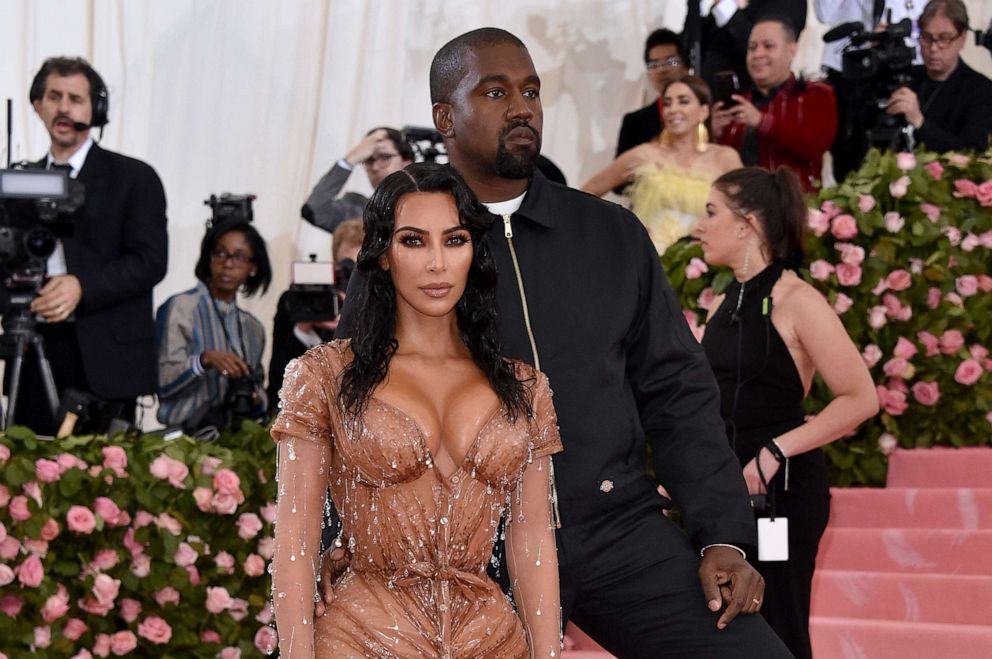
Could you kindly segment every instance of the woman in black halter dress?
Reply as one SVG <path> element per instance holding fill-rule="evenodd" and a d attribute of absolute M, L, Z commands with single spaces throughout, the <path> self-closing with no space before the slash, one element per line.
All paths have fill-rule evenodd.
<path fill-rule="evenodd" d="M 760 605 L 763 614 L 796 657 L 812 657 L 808 628 L 811 584 L 819 541 L 825 529 L 829 513 L 829 492 L 824 455 L 819 447 L 845 434 L 878 410 L 873 381 L 859 353 L 834 312 L 821 294 L 796 275 L 793 263 L 801 262 L 806 209 L 796 175 L 782 168 L 774 172 L 747 167 L 726 174 L 713 183 L 705 214 L 695 229 L 708 264 L 732 267 L 736 278 L 712 307 L 702 343 L 721 390 L 721 407 L 727 430 L 752 495 L 765 495 L 765 505 L 774 503 L 776 517 L 788 519 L 788 561 L 759 561 L 757 555 L 748 558 L 766 579 L 765 601 Z M 819 372 L 836 398 L 814 418 L 806 421 L 802 403 L 815 372 Z"/>

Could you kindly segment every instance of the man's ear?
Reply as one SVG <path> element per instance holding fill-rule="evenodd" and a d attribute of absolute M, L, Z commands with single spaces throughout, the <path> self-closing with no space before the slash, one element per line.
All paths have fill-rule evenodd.
<path fill-rule="evenodd" d="M 37 100 L 32 101 L 32 108 L 33 106 L 35 112 L 40 115 L 41 101 L 40 99 L 35 99 Z"/>
<path fill-rule="evenodd" d="M 451 108 L 451 104 L 444 102 L 438 102 L 433 104 L 432 109 L 432 114 L 435 127 L 442 136 L 448 138 L 454 137 L 454 129 Z"/>

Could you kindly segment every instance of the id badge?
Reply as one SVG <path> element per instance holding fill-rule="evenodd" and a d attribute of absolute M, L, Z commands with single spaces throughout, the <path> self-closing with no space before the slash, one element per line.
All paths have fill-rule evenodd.
<path fill-rule="evenodd" d="M 757 518 L 758 538 L 758 560 L 763 562 L 780 561 L 787 561 L 789 557 L 788 534 L 788 520 L 784 517 L 773 518 Z"/>

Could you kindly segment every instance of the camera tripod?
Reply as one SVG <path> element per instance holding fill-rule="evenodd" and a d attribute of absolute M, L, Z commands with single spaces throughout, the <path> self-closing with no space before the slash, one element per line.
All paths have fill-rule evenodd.
<path fill-rule="evenodd" d="M 0 359 L 6 361 L 10 370 L 8 380 L 8 409 L 4 415 L 0 406 L 0 430 L 5 429 L 13 422 L 20 390 L 23 362 L 28 349 L 33 348 L 36 356 L 45 394 L 51 413 L 55 415 L 59 405 L 59 399 L 51 367 L 45 352 L 44 339 L 37 330 L 37 322 L 28 308 L 18 308 L 4 313 L 2 321 L 3 332 L 0 336 Z"/>

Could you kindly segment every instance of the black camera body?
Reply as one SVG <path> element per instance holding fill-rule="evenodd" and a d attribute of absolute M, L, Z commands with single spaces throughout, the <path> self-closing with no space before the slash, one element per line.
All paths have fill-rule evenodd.
<path fill-rule="evenodd" d="M 254 371 L 251 374 L 229 380 L 228 389 L 223 406 L 229 417 L 229 426 L 235 431 L 240 424 L 244 420 L 258 417 L 259 401 L 259 395 L 262 390 L 264 378 L 262 373 Z"/>
<path fill-rule="evenodd" d="M 211 227 L 227 220 L 242 220 L 248 222 L 253 222 L 253 202 L 257 196 L 253 194 L 237 195 L 229 193 L 223 193 L 219 196 L 212 194 L 204 203 L 212 208 L 212 217 L 208 222 Z"/>
<path fill-rule="evenodd" d="M 343 259 L 335 264 L 316 261 L 316 255 L 310 255 L 310 261 L 294 264 L 294 279 L 284 300 L 286 314 L 291 323 L 331 321 L 338 317 L 350 278 L 355 268 L 355 262 L 351 259 Z"/>

